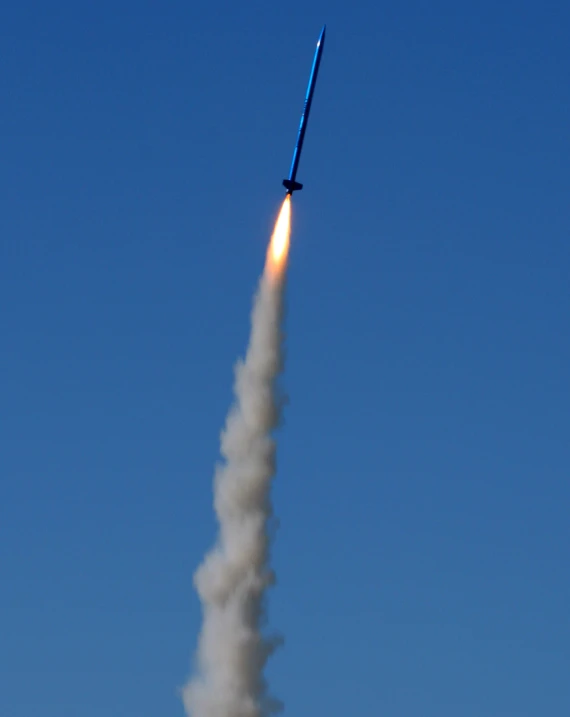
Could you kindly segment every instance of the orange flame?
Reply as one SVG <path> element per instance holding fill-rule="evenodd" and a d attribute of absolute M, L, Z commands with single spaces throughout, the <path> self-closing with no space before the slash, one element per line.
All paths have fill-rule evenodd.
<path fill-rule="evenodd" d="M 277 275 L 282 273 L 286 266 L 289 248 L 291 225 L 291 196 L 287 194 L 280 210 L 271 239 L 268 250 L 266 262 L 266 267 L 272 275 Z"/>

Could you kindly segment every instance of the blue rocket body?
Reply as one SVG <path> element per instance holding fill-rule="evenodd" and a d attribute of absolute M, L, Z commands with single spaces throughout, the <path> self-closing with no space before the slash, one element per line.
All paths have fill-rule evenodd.
<path fill-rule="evenodd" d="M 291 196 L 293 192 L 302 189 L 303 185 L 296 181 L 296 177 L 301 154 L 315 87 L 324 45 L 326 26 L 323 26 L 317 44 L 310 75 L 295 147 L 288 177 L 282 181 L 287 191 Z"/>

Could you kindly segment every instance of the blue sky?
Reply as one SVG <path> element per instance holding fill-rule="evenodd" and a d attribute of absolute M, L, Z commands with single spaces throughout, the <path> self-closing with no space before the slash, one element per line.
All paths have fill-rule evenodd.
<path fill-rule="evenodd" d="M 280 525 L 273 555 L 279 583 L 271 595 L 270 620 L 287 641 L 268 669 L 271 683 L 290 715 L 388 715 L 392 717 L 502 717 L 569 713 L 570 641 L 568 556 L 570 341 L 568 332 L 570 108 L 568 32 L 570 9 L 559 2 L 335 2 L 271 3 L 23 2 L 0 9 L 2 171 L 0 175 L 0 299 L 2 303 L 0 501 L 0 713 L 12 717 L 183 716 L 178 690 L 187 675 L 201 618 L 191 575 L 214 537 L 211 482 L 221 428 L 231 400 L 232 366 L 246 346 L 251 302 L 290 160 L 314 47 L 322 23 L 327 22 L 327 39 L 298 178 L 306 188 L 295 197 L 287 317 L 287 365 L 283 382 L 290 398 L 279 440 L 279 471 L 273 498 Z"/>

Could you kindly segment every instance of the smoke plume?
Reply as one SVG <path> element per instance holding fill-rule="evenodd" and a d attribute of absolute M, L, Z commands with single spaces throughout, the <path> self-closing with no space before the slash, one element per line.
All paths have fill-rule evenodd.
<path fill-rule="evenodd" d="M 275 443 L 271 433 L 279 423 L 281 407 L 276 381 L 283 364 L 281 327 L 290 223 L 290 198 L 286 197 L 268 251 L 266 264 L 253 305 L 250 340 L 245 359 L 237 363 L 235 379 L 235 403 L 229 412 L 221 439 L 221 453 L 226 462 L 217 468 L 214 480 L 214 504 L 219 524 L 218 541 L 195 573 L 195 585 L 202 603 L 203 623 L 198 643 L 196 673 L 183 690 L 184 706 L 189 717 L 265 717 L 279 710 L 281 705 L 269 695 L 263 672 L 267 660 L 278 644 L 278 639 L 264 634 L 266 592 L 275 580 L 269 562 L 271 505 L 270 487 L 275 471 Z"/>

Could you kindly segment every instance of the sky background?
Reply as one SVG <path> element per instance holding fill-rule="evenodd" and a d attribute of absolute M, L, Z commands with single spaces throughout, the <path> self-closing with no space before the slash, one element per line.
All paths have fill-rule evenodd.
<path fill-rule="evenodd" d="M 233 364 L 246 348 L 251 303 L 291 157 L 314 47 L 323 21 L 328 33 L 298 178 L 306 188 L 294 198 L 287 318 L 286 419 L 280 434 L 274 501 L 280 524 L 273 555 L 279 581 L 270 598 L 270 625 L 285 635 L 285 647 L 270 661 L 269 682 L 291 717 L 378 715 L 389 717 L 521 717 L 570 713 L 569 445 L 570 113 L 570 7 L 561 2 L 374 2 L 370 0 L 296 2 L 21 2 L 0 7 L 1 174 L 0 180 L 0 714 L 10 717 L 183 717 L 179 689 L 187 679 L 201 618 L 192 573 L 213 541 L 212 478 L 221 427 L 232 398 Z"/>

